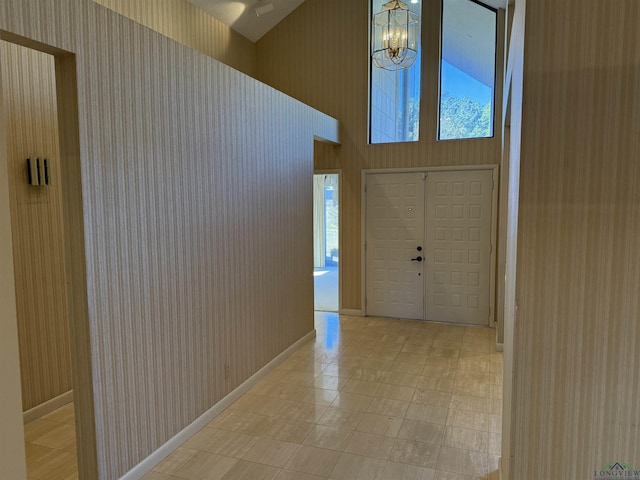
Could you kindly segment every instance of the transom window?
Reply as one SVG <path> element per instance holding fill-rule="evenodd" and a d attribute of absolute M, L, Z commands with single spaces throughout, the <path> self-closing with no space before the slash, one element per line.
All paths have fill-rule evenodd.
<path fill-rule="evenodd" d="M 410 142 L 419 140 L 420 85 L 421 67 L 421 48 L 418 43 L 417 56 L 410 68 L 393 71 L 386 70 L 370 64 L 370 143 Z M 371 0 L 371 16 L 381 11 L 383 4 L 389 0 Z M 407 2 L 409 9 L 417 15 L 420 23 L 421 3 L 411 3 Z"/>
<path fill-rule="evenodd" d="M 493 137 L 496 57 L 497 11 L 475 0 L 442 0 L 442 6 L 439 99 L 439 111 L 426 113 L 430 115 L 438 115 L 438 140 Z M 370 144 L 419 141 L 419 135 L 422 47 L 418 45 L 416 60 L 409 68 L 393 71 L 378 68 L 370 60 L 369 139 Z M 414 2 L 407 0 L 406 4 L 418 17 L 422 28 L 422 0 Z M 370 21 L 388 0 L 371 0 Z"/>
<path fill-rule="evenodd" d="M 439 140 L 489 137 L 493 137 L 494 102 L 495 84 L 497 11 L 473 0 L 442 0 L 442 27 L 440 85 Z"/>

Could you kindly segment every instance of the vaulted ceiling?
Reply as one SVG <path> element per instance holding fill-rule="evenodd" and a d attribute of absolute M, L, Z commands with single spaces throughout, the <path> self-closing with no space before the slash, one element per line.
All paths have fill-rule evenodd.
<path fill-rule="evenodd" d="M 306 0 L 189 0 L 194 4 L 235 30 L 253 42 L 257 41 Z M 265 4 L 273 4 L 273 11 L 260 16 L 256 16 L 256 7 Z M 486 4 L 495 8 L 505 8 L 507 0 L 481 0 Z M 355 0 L 343 0 L 351 2 Z"/>
<path fill-rule="evenodd" d="M 305 0 L 189 0 L 194 4 L 246 37 L 253 42 L 257 41 L 300 5 Z M 274 5 L 273 11 L 257 17 L 255 7 L 270 3 Z"/>

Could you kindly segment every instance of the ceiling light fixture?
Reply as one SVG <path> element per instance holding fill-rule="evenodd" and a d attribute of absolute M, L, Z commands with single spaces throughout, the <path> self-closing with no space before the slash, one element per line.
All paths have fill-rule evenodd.
<path fill-rule="evenodd" d="M 265 2 L 264 0 L 260 0 L 258 4 L 255 7 L 255 12 L 257 17 L 267 14 L 274 11 L 274 4 L 270 2 Z"/>
<path fill-rule="evenodd" d="M 412 65 L 417 55 L 420 32 L 419 27 L 418 15 L 410 10 L 407 4 L 399 0 L 392 0 L 382 6 L 381 12 L 373 16 L 372 35 L 372 62 L 376 67 L 393 71 L 408 68 Z"/>

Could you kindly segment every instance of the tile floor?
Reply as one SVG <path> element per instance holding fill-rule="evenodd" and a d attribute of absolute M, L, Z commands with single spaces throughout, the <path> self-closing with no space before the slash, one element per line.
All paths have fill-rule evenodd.
<path fill-rule="evenodd" d="M 70 403 L 44 416 L 25 425 L 25 443 L 27 462 L 28 480 L 78 480 L 76 452 L 75 421 L 73 405 Z"/>
<path fill-rule="evenodd" d="M 496 479 L 501 441 L 502 354 L 495 352 L 495 331 L 491 329 L 374 318 L 347 317 L 329 313 L 316 313 L 317 338 L 302 347 L 225 411 L 185 443 L 147 475 L 143 480 L 453 480 Z M 30 480 L 71 480 L 75 478 L 75 459 L 67 426 L 74 423 L 72 407 L 64 408 L 27 425 L 27 450 Z M 49 450 L 56 447 L 64 461 L 55 464 L 60 474 L 54 478 Z M 53 436 L 61 436 L 62 444 L 50 446 Z M 46 434 L 45 427 L 56 428 L 60 435 Z"/>
<path fill-rule="evenodd" d="M 339 309 L 339 297 L 338 293 L 339 277 L 339 268 L 333 267 L 314 268 L 314 308 L 316 311 L 331 312 L 337 312 Z"/>

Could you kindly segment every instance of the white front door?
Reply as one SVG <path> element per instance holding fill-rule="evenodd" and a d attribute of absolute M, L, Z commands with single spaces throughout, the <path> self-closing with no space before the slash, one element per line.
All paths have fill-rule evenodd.
<path fill-rule="evenodd" d="M 465 171 L 431 172 L 428 176 L 427 188 L 426 241 L 426 283 L 425 320 L 482 325 L 488 325 L 490 312 L 492 186 L 493 182 L 492 171 L 487 170 Z"/>
<path fill-rule="evenodd" d="M 488 325 L 490 312 L 491 256 L 492 171 L 488 170 L 369 174 L 366 181 L 366 235 L 365 239 L 366 297 L 366 311 L 368 315 L 482 325 Z"/>
<path fill-rule="evenodd" d="M 423 256 L 417 248 L 422 248 L 425 218 L 424 179 L 422 173 L 396 173 L 392 174 L 367 174 L 366 243 L 366 285 L 367 311 L 369 315 L 415 319 L 424 319 L 424 283 L 423 262 L 416 259 Z"/>

